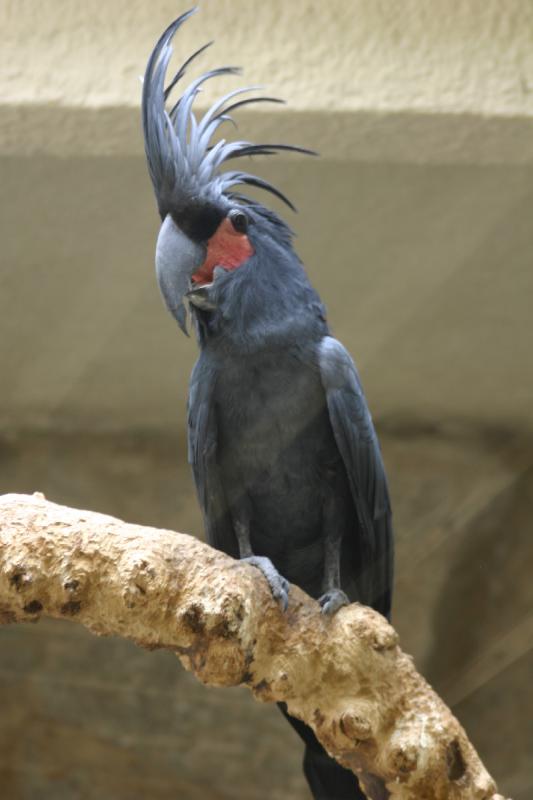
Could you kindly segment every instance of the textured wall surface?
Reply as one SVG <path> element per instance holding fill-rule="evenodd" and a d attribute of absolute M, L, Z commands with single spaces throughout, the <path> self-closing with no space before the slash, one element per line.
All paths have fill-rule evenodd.
<path fill-rule="evenodd" d="M 253 114 L 249 127 L 258 138 L 278 134 L 302 136 L 329 157 L 423 161 L 533 161 L 533 8 L 528 0 L 464 0 L 450 4 L 444 0 L 331 0 L 326 4 L 308 0 L 252 0 L 211 0 L 202 5 L 202 12 L 180 33 L 177 46 L 182 61 L 195 47 L 216 38 L 216 49 L 203 59 L 206 67 L 226 63 L 243 65 L 248 83 L 261 84 L 290 101 L 288 109 Z M 152 2 L 117 0 L 103 4 L 96 0 L 80 3 L 69 0 L 47 0 L 40 4 L 37 22 L 35 0 L 4 0 L 1 8 L 0 91 L 3 106 L 0 127 L 0 151 L 16 154 L 47 151 L 58 155 L 140 153 L 142 149 L 135 110 L 139 101 L 139 82 L 150 47 L 169 21 L 190 6 L 170 0 Z"/>
<path fill-rule="evenodd" d="M 258 2 L 253 0 L 210 0 L 202 5 L 202 12 L 179 34 L 184 54 L 215 38 L 218 51 L 253 72 L 255 80 L 283 85 L 297 109 L 337 108 L 423 109 L 533 115 L 533 98 L 528 94 L 533 80 L 533 10 L 528 0 L 462 0 L 451 5 L 443 0 L 330 0 L 326 6 L 312 0 Z M 5 0 L 3 7 L 3 96 L 17 102 L 50 101 L 74 105 L 138 105 L 137 76 L 144 71 L 145 57 L 155 39 L 171 19 L 193 5 L 164 0 L 148 4 L 139 0 L 115 0 L 105 5 L 94 0 L 82 4 L 64 0 L 43 0 L 37 22 L 33 0 Z M 41 67 L 38 80 L 33 71 L 36 63 Z M 35 64 L 27 60 L 31 52 Z"/>

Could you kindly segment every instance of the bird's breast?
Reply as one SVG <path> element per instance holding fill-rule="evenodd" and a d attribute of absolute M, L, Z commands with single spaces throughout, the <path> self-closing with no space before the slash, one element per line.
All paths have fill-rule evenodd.
<path fill-rule="evenodd" d="M 250 516 L 251 544 L 255 554 L 268 556 L 284 576 L 314 594 L 319 593 L 323 574 L 324 548 L 323 513 L 325 488 L 332 473 L 345 472 L 331 428 L 325 397 L 319 373 L 311 361 L 307 363 L 288 353 L 279 353 L 266 359 L 230 363 L 218 372 L 216 388 L 217 458 L 224 491 L 230 510 L 238 508 L 245 497 Z M 349 498 L 339 497 L 339 503 L 350 503 Z"/>
<path fill-rule="evenodd" d="M 220 436 L 219 451 L 231 452 L 232 458 L 239 462 L 250 460 L 265 467 L 283 455 L 288 456 L 291 451 L 301 452 L 302 443 L 313 436 L 316 444 L 317 424 L 323 420 L 326 407 L 325 398 L 318 371 L 289 354 L 279 354 L 258 360 L 246 360 L 227 366 L 217 380 L 216 395 L 217 424 Z"/>
<path fill-rule="evenodd" d="M 235 364 L 224 370 L 216 389 L 216 409 L 218 436 L 217 454 L 226 493 L 235 499 L 244 492 L 252 501 L 256 512 L 272 520 L 280 514 L 297 536 L 297 531 L 316 527 L 313 521 L 320 516 L 323 475 L 329 464 L 339 458 L 328 417 L 325 396 L 318 372 L 313 366 L 288 355 L 279 355 L 260 362 Z"/>

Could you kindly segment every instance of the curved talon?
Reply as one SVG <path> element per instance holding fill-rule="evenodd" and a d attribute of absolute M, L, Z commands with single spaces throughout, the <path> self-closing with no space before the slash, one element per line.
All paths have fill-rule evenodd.
<path fill-rule="evenodd" d="M 269 585 L 273 598 L 279 602 L 283 610 L 286 611 L 288 606 L 289 583 L 276 569 L 268 557 L 258 556 L 250 556 L 241 559 L 241 561 L 246 562 L 258 568 L 263 574 Z"/>
<path fill-rule="evenodd" d="M 332 615 L 338 611 L 343 606 L 349 604 L 349 599 L 345 593 L 340 589 L 332 589 L 321 596 L 318 601 L 321 608 L 321 613 L 328 615 Z"/>

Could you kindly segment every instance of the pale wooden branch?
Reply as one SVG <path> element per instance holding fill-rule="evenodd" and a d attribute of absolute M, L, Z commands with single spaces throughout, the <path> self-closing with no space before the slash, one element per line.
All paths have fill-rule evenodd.
<path fill-rule="evenodd" d="M 31 621 L 42 615 L 78 621 L 98 635 L 120 635 L 146 648 L 167 648 L 176 652 L 184 666 L 205 683 L 220 686 L 247 685 L 259 701 L 287 703 L 290 712 L 310 725 L 330 754 L 358 774 L 371 800 L 493 800 L 502 799 L 460 724 L 416 670 L 410 657 L 400 651 L 397 633 L 378 613 L 353 603 L 329 619 L 320 614 L 317 603 L 293 586 L 286 614 L 273 601 L 264 579 L 255 568 L 238 562 L 187 535 L 124 523 L 111 517 L 56 505 L 37 495 L 6 495 L 0 498 L 0 623 Z"/>

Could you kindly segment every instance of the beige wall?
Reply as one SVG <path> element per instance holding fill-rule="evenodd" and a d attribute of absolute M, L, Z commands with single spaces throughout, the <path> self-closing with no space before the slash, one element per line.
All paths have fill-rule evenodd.
<path fill-rule="evenodd" d="M 298 249 L 328 305 L 332 327 L 346 341 L 359 364 L 376 415 L 431 418 L 464 417 L 499 426 L 533 426 L 533 371 L 530 366 L 533 227 L 530 223 L 533 197 L 533 8 L 526 0 L 456 2 L 348 0 L 326 3 L 210 0 L 176 37 L 181 58 L 210 37 L 218 40 L 203 64 L 243 63 L 248 81 L 268 84 L 268 91 L 288 98 L 288 107 L 241 115 L 241 133 L 320 146 L 323 158 L 280 160 L 256 167 L 279 182 L 301 210 L 291 221 L 298 233 Z M 39 4 L 3 1 L 0 132 L 0 337 L 11 344 L 0 349 L 0 426 L 165 427 L 179 424 L 195 345 L 180 337 L 161 308 L 152 267 L 157 217 L 143 158 L 139 117 L 139 80 L 150 48 L 163 26 L 184 7 L 174 2 L 81 2 L 54 0 Z"/>
<path fill-rule="evenodd" d="M 533 170 L 515 167 L 372 165 L 304 159 L 273 165 L 267 172 L 300 206 L 300 215 L 285 214 L 298 232 L 297 248 L 327 304 L 331 326 L 355 356 L 376 418 L 463 419 L 504 428 L 533 427 L 533 372 L 531 365 L 533 274 Z M 35 157 L 6 159 L 2 164 L 0 234 L 0 337 L 8 346 L 0 347 L 0 427 L 29 426 L 103 429 L 183 427 L 188 376 L 197 351 L 195 342 L 183 337 L 161 303 L 152 265 L 158 218 L 142 158 L 58 159 Z"/>
<path fill-rule="evenodd" d="M 177 58 L 183 58 L 207 40 L 216 39 L 216 45 L 203 64 L 235 63 L 244 67 L 246 82 L 263 84 L 289 101 L 289 107 L 250 114 L 249 130 L 259 138 L 276 134 L 302 136 L 328 158 L 376 160 L 499 162 L 525 163 L 533 161 L 533 6 L 526 0 L 330 0 L 326 3 L 313 0 L 209 0 L 202 5 L 201 13 L 179 33 Z M 44 152 L 60 155 L 107 154 L 140 154 L 142 150 L 138 129 L 139 76 L 143 73 L 147 55 L 157 36 L 170 20 L 190 5 L 168 0 L 113 0 L 109 2 L 65 0 L 4 0 L 0 7 L 0 94 L 3 104 L 0 128 L 0 149 L 11 155 Z"/>

